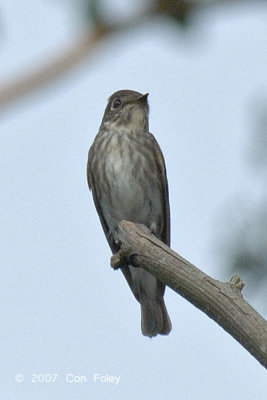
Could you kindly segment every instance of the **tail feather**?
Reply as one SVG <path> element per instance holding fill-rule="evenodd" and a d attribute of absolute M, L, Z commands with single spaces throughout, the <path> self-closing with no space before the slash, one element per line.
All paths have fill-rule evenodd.
<path fill-rule="evenodd" d="M 159 300 L 152 300 L 145 296 L 140 300 L 141 310 L 141 329 L 144 336 L 153 337 L 159 334 L 164 335 L 168 335 L 171 330 L 171 323 L 163 298 Z"/>
<path fill-rule="evenodd" d="M 130 266 L 128 266 L 127 270 L 129 274 L 126 278 L 136 298 L 139 302 L 141 307 L 141 329 L 144 336 L 152 337 L 158 335 L 156 334 L 167 335 L 171 330 L 171 322 L 163 298 L 165 286 L 161 283 L 153 276 L 141 268 L 137 268 Z"/>

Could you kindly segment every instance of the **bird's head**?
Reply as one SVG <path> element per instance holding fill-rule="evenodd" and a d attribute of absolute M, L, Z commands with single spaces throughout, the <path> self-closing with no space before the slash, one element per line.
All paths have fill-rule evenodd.
<path fill-rule="evenodd" d="M 149 108 L 147 99 L 148 93 L 144 95 L 138 92 L 129 90 L 121 90 L 116 92 L 109 97 L 108 102 L 103 118 L 101 126 L 113 130 L 117 130 L 128 129 L 133 131 L 137 131 L 144 130 L 148 131 L 148 118 Z"/>

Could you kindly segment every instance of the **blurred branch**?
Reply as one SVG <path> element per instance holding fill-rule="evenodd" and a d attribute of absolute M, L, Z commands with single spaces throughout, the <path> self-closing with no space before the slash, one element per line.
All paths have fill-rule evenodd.
<path fill-rule="evenodd" d="M 186 299 L 213 319 L 233 337 L 246 349 L 267 369 L 267 321 L 250 306 L 243 298 L 241 291 L 244 285 L 239 277 L 236 275 L 228 282 L 222 282 L 215 280 L 202 272 L 180 256 L 159 240 L 144 226 L 127 221 L 122 221 L 119 226 L 118 239 L 121 245 L 120 251 L 111 258 L 111 264 L 114 269 L 118 268 L 123 264 L 127 262 L 136 267 L 140 267 L 146 270 Z"/>
<path fill-rule="evenodd" d="M 88 3 L 88 13 L 90 22 L 93 26 L 92 32 L 88 32 L 68 48 L 59 50 L 57 57 L 45 63 L 41 66 L 32 69 L 19 76 L 11 78 L 7 83 L 0 83 L 0 109 L 6 106 L 48 83 L 60 77 L 73 68 L 84 59 L 90 56 L 101 40 L 107 37 L 114 32 L 128 30 L 145 22 L 151 17 L 158 15 L 166 15 L 180 23 L 185 24 L 193 10 L 205 7 L 226 3 L 244 2 L 247 0 L 155 0 L 151 3 L 151 7 L 140 15 L 119 22 L 113 25 L 103 21 L 100 9 L 100 4 L 98 0 L 90 0 Z"/>
<path fill-rule="evenodd" d="M 21 98 L 31 92 L 60 77 L 86 58 L 91 55 L 101 41 L 109 36 L 113 33 L 133 28 L 143 23 L 144 19 L 148 17 L 148 13 L 143 13 L 141 16 L 112 25 L 101 23 L 96 23 L 93 30 L 84 34 L 85 35 L 75 42 L 68 48 L 59 51 L 59 55 L 55 58 L 32 70 L 26 71 L 27 72 L 12 79 L 8 83 L 2 84 L 0 82 L 0 109 Z"/>
<path fill-rule="evenodd" d="M 68 48 L 60 52 L 60 53 L 57 57 L 37 68 L 32 70 L 26 71 L 26 73 L 13 79 L 12 81 L 0 86 L 0 108 L 2 108 L 12 102 L 13 102 L 36 89 L 53 80 L 59 77 L 75 66 L 92 52 L 99 42 L 101 40 L 108 34 L 107 30 L 103 27 L 99 27 L 92 33 L 87 33 Z"/>
<path fill-rule="evenodd" d="M 243 194 L 239 192 L 237 201 L 233 202 L 231 198 L 228 214 L 223 218 L 227 220 L 223 249 L 224 262 L 230 270 L 240 272 L 250 283 L 251 294 L 258 293 L 262 293 L 263 299 L 266 303 L 267 273 L 267 210 L 266 210 L 267 198 L 267 103 L 266 99 L 257 95 L 257 99 L 253 106 L 251 113 L 251 118 L 253 122 L 253 128 L 250 134 L 250 141 L 248 144 L 248 153 L 254 167 L 257 167 L 253 177 L 255 184 L 250 187 L 249 193 Z"/>

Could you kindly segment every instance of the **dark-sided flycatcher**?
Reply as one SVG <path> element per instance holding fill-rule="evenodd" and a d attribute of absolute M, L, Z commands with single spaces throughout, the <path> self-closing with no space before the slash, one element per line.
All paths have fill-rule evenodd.
<path fill-rule="evenodd" d="M 113 254 L 120 250 L 115 242 L 116 229 L 121 220 L 127 220 L 147 226 L 151 232 L 166 244 L 170 246 L 170 224 L 168 188 L 164 158 L 157 142 L 153 135 L 149 133 L 148 118 L 149 109 L 147 100 L 148 94 L 143 95 L 137 92 L 128 90 L 121 90 L 110 96 L 99 131 L 89 151 L 87 175 L 89 187 L 92 191 L 94 202 L 106 237 Z M 143 335 L 152 337 L 158 334 L 167 335 L 171 329 L 171 324 L 163 298 L 165 286 L 149 273 L 141 268 L 125 265 L 121 269 L 134 295 L 141 306 L 141 327 Z"/>

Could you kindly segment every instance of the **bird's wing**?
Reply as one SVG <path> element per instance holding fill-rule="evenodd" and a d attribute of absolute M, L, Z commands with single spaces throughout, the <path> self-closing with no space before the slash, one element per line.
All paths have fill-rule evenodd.
<path fill-rule="evenodd" d="M 168 184 L 166 170 L 165 161 L 161 149 L 154 136 L 150 133 L 150 139 L 153 143 L 154 152 L 155 156 L 156 164 L 158 172 L 160 178 L 159 181 L 161 184 L 161 190 L 163 213 L 163 231 L 159 239 L 169 246 L 170 246 L 170 216 L 169 197 Z"/>
<path fill-rule="evenodd" d="M 119 247 L 116 243 L 113 237 L 109 232 L 108 224 L 107 223 L 104 217 L 104 213 L 102 212 L 99 200 L 97 194 L 94 178 L 93 174 L 91 172 L 91 161 L 92 159 L 91 154 L 94 143 L 89 150 L 88 156 L 87 171 L 87 180 L 89 188 L 92 192 L 94 202 L 99 218 L 107 240 L 111 249 L 112 253 L 114 254 L 119 251 Z M 130 288 L 133 288 L 133 283 L 131 274 L 129 269 L 127 266 L 123 266 L 122 268 L 121 266 L 121 272 L 122 271 Z"/>
<path fill-rule="evenodd" d="M 91 161 L 92 159 L 91 154 L 93 153 L 93 149 L 94 143 L 93 144 L 89 150 L 88 156 L 87 169 L 87 180 L 89 188 L 92 192 L 94 202 L 100 221 L 107 240 L 111 249 L 113 254 L 115 254 L 119 249 L 118 245 L 116 245 L 115 241 L 112 235 L 110 234 L 108 225 L 104 217 L 104 214 L 101 209 L 100 203 L 98 198 L 97 193 L 94 175 L 92 174 L 91 167 Z"/>

